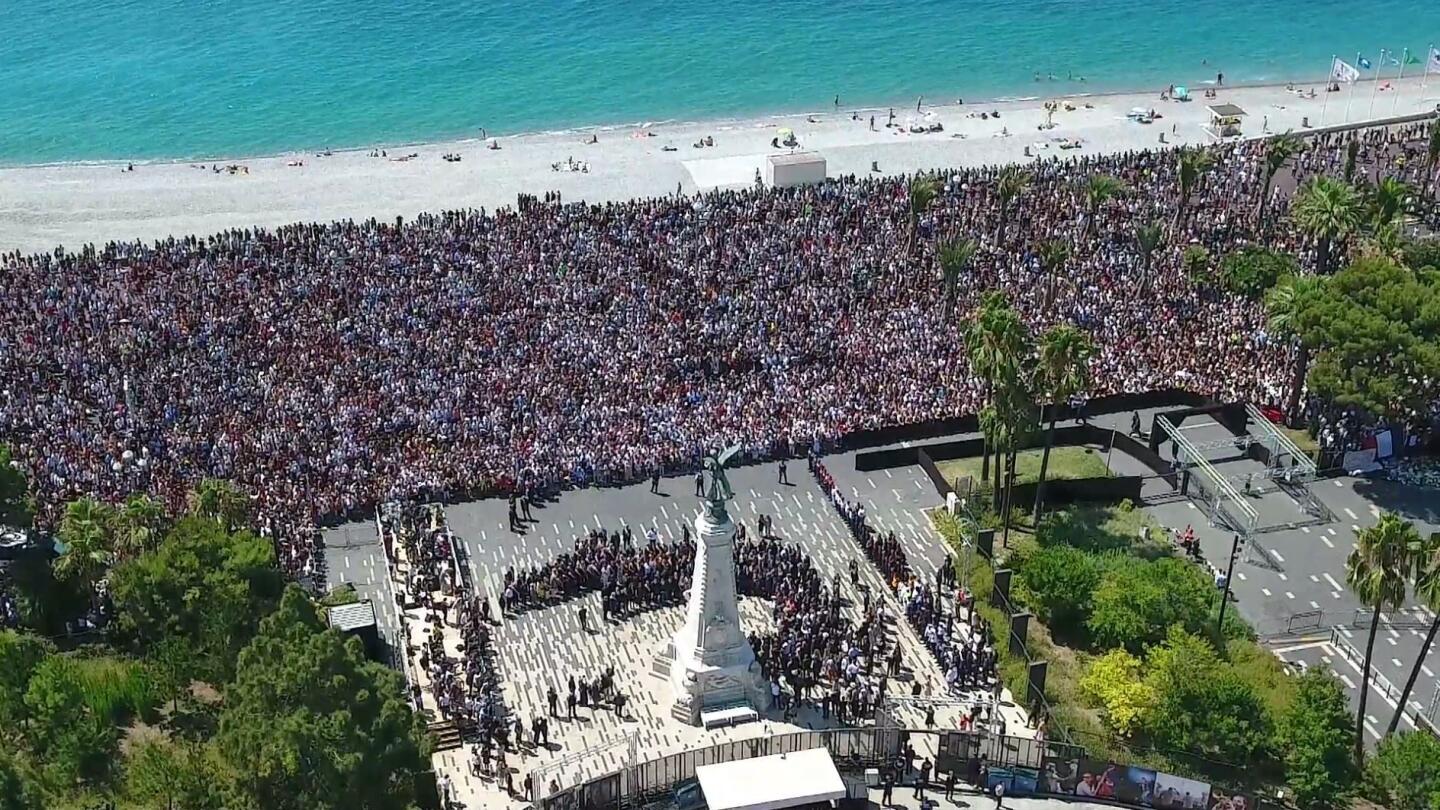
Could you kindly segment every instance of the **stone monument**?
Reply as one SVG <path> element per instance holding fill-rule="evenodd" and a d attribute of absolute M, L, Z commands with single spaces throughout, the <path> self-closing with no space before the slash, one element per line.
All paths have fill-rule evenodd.
<path fill-rule="evenodd" d="M 674 692 L 673 716 L 682 721 L 699 726 L 701 711 L 745 704 L 762 713 L 768 704 L 768 692 L 753 651 L 740 623 L 734 564 L 735 526 L 727 512 L 726 501 L 734 496 L 725 474 L 725 467 L 738 451 L 738 446 L 705 459 L 705 467 L 711 476 L 703 510 L 695 519 L 696 552 L 685 622 L 669 643 L 669 679 Z"/>

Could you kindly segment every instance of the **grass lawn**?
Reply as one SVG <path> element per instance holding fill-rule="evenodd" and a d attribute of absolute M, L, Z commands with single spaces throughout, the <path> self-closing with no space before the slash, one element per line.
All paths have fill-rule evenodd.
<path fill-rule="evenodd" d="M 1089 447 L 1065 446 L 1052 449 L 1047 474 L 1047 480 L 1075 479 L 1112 476 L 1102 453 Z M 946 479 L 953 483 L 956 479 L 967 476 L 979 481 L 982 469 L 982 457 L 970 457 L 938 462 L 937 466 Z M 1017 484 L 1036 482 L 1039 477 L 1043 449 L 1021 451 L 1017 457 Z"/>
<path fill-rule="evenodd" d="M 1301 450 L 1313 459 L 1319 448 L 1318 442 L 1310 436 L 1308 430 L 1288 428 L 1282 425 L 1276 425 L 1279 430 L 1287 435 L 1297 446 Z"/>

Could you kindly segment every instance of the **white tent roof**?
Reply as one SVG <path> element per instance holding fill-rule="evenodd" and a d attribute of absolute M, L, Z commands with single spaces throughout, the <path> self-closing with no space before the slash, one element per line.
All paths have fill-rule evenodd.
<path fill-rule="evenodd" d="M 779 810 L 801 804 L 841 799 L 846 795 L 845 786 L 827 750 L 822 747 L 788 754 L 768 756 L 698 767 L 696 773 L 709 810 Z"/>

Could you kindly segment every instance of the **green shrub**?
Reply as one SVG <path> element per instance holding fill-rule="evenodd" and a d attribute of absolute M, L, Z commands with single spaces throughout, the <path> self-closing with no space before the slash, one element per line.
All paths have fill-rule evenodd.
<path fill-rule="evenodd" d="M 1220 280 L 1223 287 L 1233 293 L 1257 299 L 1284 277 L 1297 274 L 1299 267 L 1295 259 L 1288 254 L 1253 245 L 1227 255 L 1221 263 Z"/>
<path fill-rule="evenodd" d="M 1018 576 L 1018 593 L 1022 602 L 1028 607 L 1060 637 L 1076 638 L 1082 632 L 1091 610 L 1093 595 L 1101 580 L 1101 566 L 1095 556 L 1070 546 L 1043 546 L 1019 559 L 1015 566 Z"/>
<path fill-rule="evenodd" d="M 1095 592 L 1092 611 L 1086 625 L 1093 643 L 1104 649 L 1121 647 L 1136 653 L 1163 639 L 1171 627 L 1177 625 L 1190 632 L 1203 632 L 1208 614 L 1208 605 L 1213 597 L 1205 579 L 1189 561 L 1168 557 L 1152 561 L 1128 560 L 1107 570 Z"/>
<path fill-rule="evenodd" d="M 1440 806 L 1440 740 L 1424 731 L 1399 732 L 1383 740 L 1368 762 L 1364 777 L 1364 791 L 1371 800 L 1391 810 L 1434 810 Z"/>
<path fill-rule="evenodd" d="M 157 691 L 146 668 L 138 662 L 107 657 L 76 658 L 73 673 L 80 692 L 86 704 L 97 717 L 108 718 L 111 723 L 124 724 L 129 718 L 146 718 L 151 716 L 159 702 Z"/>

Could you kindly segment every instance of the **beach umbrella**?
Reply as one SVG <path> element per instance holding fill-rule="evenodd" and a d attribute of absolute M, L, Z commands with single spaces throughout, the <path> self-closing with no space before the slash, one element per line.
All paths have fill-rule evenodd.
<path fill-rule="evenodd" d="M 788 127 L 782 127 L 777 129 L 777 135 L 783 139 L 793 137 L 794 135 L 793 129 Z"/>
<path fill-rule="evenodd" d="M 1188 98 L 1188 88 L 1184 86 L 1175 86 L 1174 93 L 1175 97 L 1179 99 L 1184 99 Z"/>

